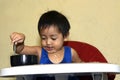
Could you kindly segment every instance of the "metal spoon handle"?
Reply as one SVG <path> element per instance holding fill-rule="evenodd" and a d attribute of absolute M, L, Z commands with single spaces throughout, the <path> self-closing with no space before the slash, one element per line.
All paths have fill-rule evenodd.
<path fill-rule="evenodd" d="M 16 46 L 14 41 L 13 48 L 14 54 L 16 54 Z"/>

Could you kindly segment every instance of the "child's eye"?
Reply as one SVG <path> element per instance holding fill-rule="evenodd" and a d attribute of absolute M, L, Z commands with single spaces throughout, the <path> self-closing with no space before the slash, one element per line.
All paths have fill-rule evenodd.
<path fill-rule="evenodd" d="M 45 38 L 40 38 L 43 40 L 45 40 Z"/>
<path fill-rule="evenodd" d="M 56 40 L 56 38 L 52 38 L 52 40 Z"/>
<path fill-rule="evenodd" d="M 56 36 L 52 36 L 51 38 L 52 40 L 56 40 L 58 38 Z"/>
<path fill-rule="evenodd" d="M 41 39 L 44 40 L 47 38 L 43 36 L 42 35 Z"/>

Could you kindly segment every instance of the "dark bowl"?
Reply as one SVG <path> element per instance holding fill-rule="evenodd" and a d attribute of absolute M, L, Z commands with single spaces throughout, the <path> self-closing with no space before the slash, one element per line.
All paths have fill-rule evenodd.
<path fill-rule="evenodd" d="M 33 55 L 26 55 L 22 54 L 24 55 L 14 55 L 10 56 L 10 60 L 11 66 L 18 66 L 29 65 L 38 64 L 38 60 L 37 56 Z"/>

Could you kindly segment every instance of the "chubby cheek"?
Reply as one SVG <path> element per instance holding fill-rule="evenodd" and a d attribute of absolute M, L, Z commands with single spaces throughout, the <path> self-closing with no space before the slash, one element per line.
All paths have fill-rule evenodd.
<path fill-rule="evenodd" d="M 53 44 L 56 45 L 58 47 L 62 47 L 63 46 L 63 42 L 65 41 L 60 40 L 62 41 L 57 41 Z"/>
<path fill-rule="evenodd" d="M 63 46 L 63 41 L 61 40 L 56 41 L 58 40 L 54 41 L 52 41 L 51 44 L 47 44 L 46 41 L 41 41 L 41 43 L 42 47 L 49 46 L 56 48 L 59 48 Z"/>
<path fill-rule="evenodd" d="M 45 41 L 41 41 L 41 46 L 46 46 L 46 42 Z"/>

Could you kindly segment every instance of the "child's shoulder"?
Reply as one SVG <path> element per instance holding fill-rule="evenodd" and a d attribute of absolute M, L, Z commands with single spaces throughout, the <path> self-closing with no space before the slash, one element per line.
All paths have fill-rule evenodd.
<path fill-rule="evenodd" d="M 65 49 L 70 49 L 71 51 L 71 53 L 77 53 L 75 49 L 69 46 L 64 46 Z"/>

